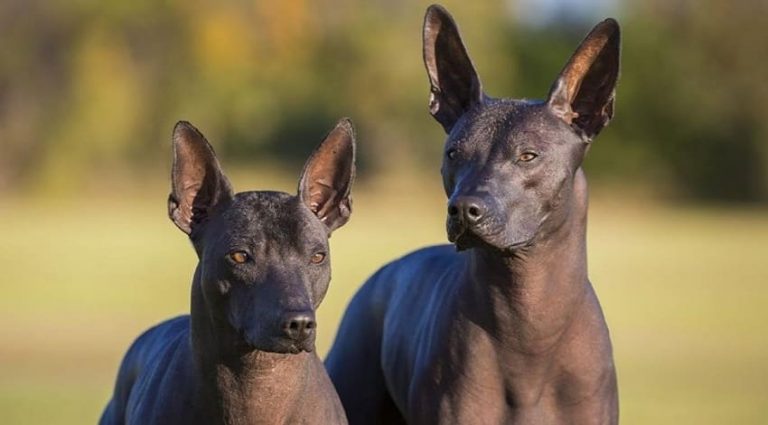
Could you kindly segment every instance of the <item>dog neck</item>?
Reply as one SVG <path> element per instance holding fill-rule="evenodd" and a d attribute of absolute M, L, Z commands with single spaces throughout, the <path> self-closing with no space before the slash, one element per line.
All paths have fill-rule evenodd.
<path fill-rule="evenodd" d="M 502 351 L 526 355 L 542 355 L 554 349 L 581 308 L 589 289 L 586 258 L 587 187 L 583 173 L 580 168 L 574 175 L 573 191 L 568 200 L 560 206 L 564 220 L 552 230 L 539 238 L 530 246 L 507 255 L 485 248 L 470 249 L 467 272 L 469 284 L 467 300 L 467 310 L 472 312 L 477 322 L 498 341 L 503 344 Z"/>
<path fill-rule="evenodd" d="M 237 343 L 237 334 L 225 320 L 215 318 L 205 300 L 197 269 L 192 287 L 190 343 L 202 387 L 201 392 L 208 407 L 204 410 L 212 412 L 212 423 L 231 425 L 265 423 L 287 423 L 294 413 L 307 384 L 313 353 L 287 354 L 250 350 L 244 351 Z"/>

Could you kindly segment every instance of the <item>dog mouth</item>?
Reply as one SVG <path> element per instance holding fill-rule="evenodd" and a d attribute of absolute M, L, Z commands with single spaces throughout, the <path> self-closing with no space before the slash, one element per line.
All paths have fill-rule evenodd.
<path fill-rule="evenodd" d="M 495 236 L 501 236 L 497 233 L 493 234 L 479 233 L 477 229 L 464 226 L 458 223 L 452 223 L 449 221 L 447 228 L 449 241 L 456 246 L 457 251 L 462 251 L 473 248 L 483 247 L 500 252 L 507 255 L 529 248 L 533 245 L 534 237 L 525 238 L 516 242 L 508 243 L 497 241 Z"/>
<path fill-rule="evenodd" d="M 483 241 L 473 230 L 467 228 L 460 220 L 456 220 L 449 218 L 446 224 L 448 239 L 451 243 L 454 243 L 459 251 L 467 249 Z"/>
<path fill-rule="evenodd" d="M 286 354 L 298 354 L 304 352 L 311 353 L 315 350 L 314 338 L 310 337 L 304 339 L 298 340 L 282 337 L 278 337 L 272 338 L 265 344 L 254 341 L 252 341 L 243 334 L 235 342 L 235 348 L 238 353 L 242 355 L 248 354 L 255 351 L 259 351 L 271 353 Z"/>
<path fill-rule="evenodd" d="M 458 234 L 453 236 L 449 236 L 449 241 L 455 244 L 457 251 L 462 251 L 479 246 L 484 245 L 483 239 L 478 236 L 473 232 L 469 231 L 463 231 Z"/>
<path fill-rule="evenodd" d="M 470 232 L 464 232 L 452 241 L 455 245 L 458 251 L 462 251 L 473 248 L 484 247 L 509 255 L 530 248 L 533 244 L 533 238 L 518 242 L 512 243 L 502 247 L 495 245 L 476 235 Z"/>
<path fill-rule="evenodd" d="M 269 347 L 258 347 L 246 342 L 237 343 L 237 350 L 242 356 L 256 351 L 260 351 L 269 353 L 286 354 L 299 354 L 303 352 L 310 353 L 314 351 L 314 344 L 310 343 L 297 342 L 283 343 L 279 343 Z"/>
<path fill-rule="evenodd" d="M 293 341 L 289 344 L 285 351 L 277 351 L 282 352 L 293 354 L 298 354 L 304 352 L 310 353 L 314 351 L 314 341 L 308 340 L 303 341 L 299 342 Z"/>
<path fill-rule="evenodd" d="M 500 248 L 495 244 L 494 244 L 491 237 L 480 233 L 474 229 L 461 227 L 459 230 L 451 232 L 449 229 L 448 240 L 454 244 L 458 252 L 474 248 L 483 247 L 496 250 Z"/>

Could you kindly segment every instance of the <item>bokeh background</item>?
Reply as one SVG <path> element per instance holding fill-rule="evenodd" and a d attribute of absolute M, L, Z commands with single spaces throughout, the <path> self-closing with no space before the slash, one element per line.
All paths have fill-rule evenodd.
<path fill-rule="evenodd" d="M 190 120 L 209 136 L 236 188 L 294 190 L 303 159 L 341 116 L 352 116 L 358 129 L 359 169 L 353 220 L 332 237 L 334 280 L 320 312 L 319 352 L 326 353 L 347 302 L 361 282 L 380 265 L 420 246 L 444 242 L 444 203 L 438 170 L 444 136 L 427 112 L 428 84 L 421 60 L 421 22 L 428 2 L 399 0 L 182 1 L 4 0 L 0 6 L 0 416 L 3 424 L 93 424 L 109 397 L 120 358 L 135 336 L 157 321 L 188 311 L 189 284 L 196 260 L 186 239 L 166 218 L 171 127 L 179 119 Z M 612 330 L 620 387 L 623 424 L 765 424 L 768 420 L 768 88 L 768 2 L 761 0 L 482 0 L 444 0 L 444 5 L 454 14 L 489 95 L 540 98 L 587 30 L 605 16 L 617 16 L 623 27 L 623 67 L 614 122 L 598 138 L 585 165 L 592 191 L 589 237 L 590 272 Z"/>

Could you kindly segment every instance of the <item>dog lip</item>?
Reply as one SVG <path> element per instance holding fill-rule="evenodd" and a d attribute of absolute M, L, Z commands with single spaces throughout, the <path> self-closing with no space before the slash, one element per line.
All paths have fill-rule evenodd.
<path fill-rule="evenodd" d="M 505 245 L 495 246 L 487 239 L 493 235 L 477 234 L 472 228 L 468 228 L 464 226 L 459 226 L 451 227 L 449 224 L 448 233 L 448 240 L 456 245 L 457 250 L 461 251 L 475 247 L 487 245 L 492 248 L 497 249 L 503 252 L 511 252 L 528 248 L 533 245 L 534 237 L 527 238 L 523 240 Z"/>
<path fill-rule="evenodd" d="M 279 343 L 271 347 L 258 348 L 248 343 L 244 342 L 238 344 L 237 347 L 241 354 L 248 354 L 255 351 L 270 352 L 280 354 L 290 354 L 294 355 L 304 352 L 310 353 L 314 351 L 314 344 L 299 342 L 288 344 L 283 344 Z"/>
<path fill-rule="evenodd" d="M 446 230 L 449 242 L 456 244 L 459 250 L 463 250 L 486 243 L 486 239 L 494 235 L 490 234 L 485 227 L 472 226 L 468 226 L 460 220 L 453 220 L 449 219 Z"/>
<path fill-rule="evenodd" d="M 446 228 L 449 242 L 454 243 L 458 241 L 461 237 L 467 233 L 467 228 L 461 223 L 457 221 L 449 219 Z"/>
<path fill-rule="evenodd" d="M 314 351 L 314 344 L 308 343 L 305 341 L 298 342 L 291 344 L 288 348 L 288 352 L 291 354 L 299 354 L 303 352 L 310 353 Z"/>
<path fill-rule="evenodd" d="M 506 250 L 511 251 L 531 247 L 533 243 L 533 238 L 529 238 L 529 239 L 518 242 L 513 243 L 507 246 Z"/>
<path fill-rule="evenodd" d="M 464 250 L 479 246 L 483 244 L 483 239 L 472 231 L 463 230 L 461 233 L 457 233 L 452 239 L 449 234 L 449 241 L 455 244 L 458 251 L 464 251 Z"/>
<path fill-rule="evenodd" d="M 315 341 L 313 337 L 309 336 L 308 337 L 296 340 L 292 339 L 287 339 L 283 340 L 288 343 L 285 345 L 286 351 L 292 354 L 298 354 L 302 352 L 306 352 L 309 353 L 314 351 L 315 347 Z"/>

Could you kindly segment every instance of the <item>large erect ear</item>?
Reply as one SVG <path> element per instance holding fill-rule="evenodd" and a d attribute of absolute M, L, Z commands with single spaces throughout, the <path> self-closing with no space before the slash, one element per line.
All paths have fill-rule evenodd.
<path fill-rule="evenodd" d="M 355 174 L 355 136 L 351 121 L 347 117 L 339 121 L 335 127 L 314 151 L 305 164 L 299 183 L 298 194 L 300 198 L 321 221 L 332 231 L 346 223 L 351 213 L 351 200 L 350 193 Z"/>
<path fill-rule="evenodd" d="M 171 219 L 180 229 L 192 237 L 202 224 L 206 222 L 215 208 L 223 203 L 230 201 L 233 197 L 233 192 L 230 184 L 221 169 L 213 149 L 202 134 L 188 122 L 181 121 L 176 124 L 173 134 L 173 146 L 172 189 L 168 202 L 168 212 Z"/>
<path fill-rule="evenodd" d="M 620 50 L 620 31 L 618 23 L 612 19 L 606 19 L 595 26 L 576 50 L 554 83 L 549 93 L 548 104 L 555 113 L 590 140 L 595 137 L 610 120 L 614 112 L 615 87 L 618 79 Z"/>
<path fill-rule="evenodd" d="M 448 134 L 457 120 L 474 105 L 482 101 L 483 96 L 481 83 L 463 43 L 456 24 L 452 17 L 441 5 L 431 5 L 427 10 L 424 22 L 423 33 L 423 56 L 431 86 L 430 103 L 430 112 L 437 121 L 441 123 Z"/>

